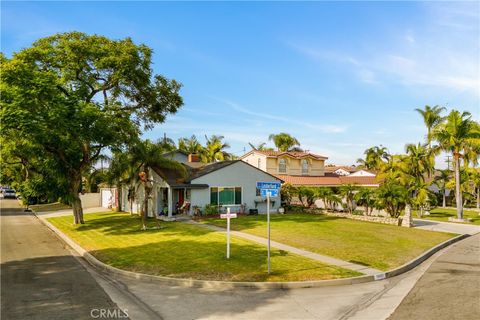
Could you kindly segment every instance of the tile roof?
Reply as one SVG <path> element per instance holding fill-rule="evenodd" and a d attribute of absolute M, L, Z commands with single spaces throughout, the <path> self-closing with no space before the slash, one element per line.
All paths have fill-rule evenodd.
<path fill-rule="evenodd" d="M 355 177 L 343 176 L 339 176 L 331 174 L 328 174 L 324 176 L 303 176 L 281 175 L 275 175 L 280 179 L 284 181 L 293 185 L 318 186 L 339 186 L 343 184 L 355 184 L 365 186 L 378 186 L 378 182 L 375 177 L 363 176 Z"/>
<path fill-rule="evenodd" d="M 252 150 L 240 158 L 242 158 L 249 154 L 253 152 L 263 154 L 267 156 L 267 157 L 271 157 L 288 156 L 294 158 L 299 158 L 312 157 L 318 159 L 323 159 L 325 160 L 329 158 L 327 157 L 313 153 L 305 152 L 288 151 L 286 152 L 281 151 L 265 150 Z"/>

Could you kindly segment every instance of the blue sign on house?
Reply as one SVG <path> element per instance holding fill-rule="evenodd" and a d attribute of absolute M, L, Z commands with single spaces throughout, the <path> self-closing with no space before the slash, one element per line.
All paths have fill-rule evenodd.
<path fill-rule="evenodd" d="M 273 197 L 278 197 L 279 191 L 278 189 L 260 189 L 261 195 L 261 197 L 268 197 L 266 196 Z"/>
<path fill-rule="evenodd" d="M 264 189 L 274 189 L 279 190 L 281 187 L 281 183 L 279 182 L 257 182 L 257 188 L 261 190 Z"/>
<path fill-rule="evenodd" d="M 281 185 L 281 183 L 277 182 L 257 182 L 257 188 L 260 189 L 260 193 L 262 197 L 267 197 L 267 195 L 271 197 L 278 197 L 279 192 Z"/>

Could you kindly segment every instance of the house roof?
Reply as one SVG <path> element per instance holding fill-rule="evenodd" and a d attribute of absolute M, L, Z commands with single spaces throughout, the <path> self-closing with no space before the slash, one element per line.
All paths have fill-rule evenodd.
<path fill-rule="evenodd" d="M 339 186 L 343 184 L 355 184 L 365 186 L 378 186 L 378 182 L 375 177 L 365 176 L 352 177 L 346 176 L 340 176 L 332 174 L 328 174 L 324 176 L 303 176 L 281 175 L 277 175 L 277 177 L 285 182 L 293 185 L 316 186 Z"/>
<path fill-rule="evenodd" d="M 360 167 L 353 166 L 339 165 L 328 165 L 324 167 L 325 172 L 334 172 L 341 169 L 350 173 L 354 173 L 362 170 L 369 173 L 375 174 L 377 173 L 372 170 L 370 170 Z"/>
<path fill-rule="evenodd" d="M 194 170 L 187 180 L 189 182 L 200 177 L 226 167 L 232 164 L 239 162 L 250 167 L 274 178 L 281 180 L 281 179 L 276 176 L 262 170 L 261 170 L 254 166 L 241 160 L 227 160 L 229 161 L 214 162 L 216 163 L 207 164 L 202 167 L 198 169 Z"/>
<path fill-rule="evenodd" d="M 265 150 L 251 150 L 251 151 L 242 156 L 240 159 L 242 159 L 247 156 L 253 153 L 257 153 L 262 154 L 268 157 L 277 158 L 281 156 L 285 156 L 298 159 L 305 158 L 312 158 L 320 160 L 325 160 L 329 158 L 327 157 L 313 153 L 305 152 L 288 151 L 286 152 L 281 151 Z"/>
<path fill-rule="evenodd" d="M 205 165 L 194 170 L 193 171 L 191 175 L 189 176 L 188 181 L 190 181 L 210 173 L 228 166 L 238 161 L 239 160 L 228 160 L 230 161 L 225 161 L 217 162 L 209 164 L 205 164 Z"/>

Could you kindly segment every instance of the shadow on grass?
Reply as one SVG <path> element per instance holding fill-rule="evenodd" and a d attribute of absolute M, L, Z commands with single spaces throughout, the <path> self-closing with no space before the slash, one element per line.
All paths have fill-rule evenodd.
<path fill-rule="evenodd" d="M 142 219 L 136 215 L 131 216 L 129 213 L 117 213 L 105 212 L 107 213 L 91 214 L 84 215 L 85 220 L 85 224 L 75 227 L 75 231 L 84 231 L 101 230 L 101 232 L 107 235 L 123 235 L 146 234 L 168 233 L 173 232 L 177 234 L 186 234 L 190 235 L 195 234 L 199 235 L 209 233 L 214 231 L 202 228 L 199 230 L 194 230 L 187 225 L 183 228 L 173 228 L 173 226 L 177 226 L 181 224 L 181 222 L 171 222 L 159 221 L 160 229 L 157 229 L 157 224 L 154 218 L 149 218 L 147 221 L 148 230 L 142 230 Z M 51 218 L 50 221 L 54 221 L 57 219 L 64 219 L 64 217 L 60 218 Z"/>

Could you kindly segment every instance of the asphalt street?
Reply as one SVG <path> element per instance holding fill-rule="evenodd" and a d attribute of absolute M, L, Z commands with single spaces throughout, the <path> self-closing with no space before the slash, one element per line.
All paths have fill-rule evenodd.
<path fill-rule="evenodd" d="M 93 277 L 52 232 L 44 226 L 30 213 L 24 212 L 16 200 L 1 200 L 1 319 L 94 319 L 102 313 L 111 315 L 115 313 L 125 315 L 110 298 Z"/>
<path fill-rule="evenodd" d="M 393 313 L 391 320 L 414 319 L 474 319 L 479 312 L 479 259 L 480 255 L 479 234 L 437 253 L 415 269 L 399 276 L 379 281 L 354 285 L 286 290 L 270 290 L 248 289 L 221 290 L 180 287 L 116 276 L 94 269 L 72 251 L 32 214 L 24 212 L 15 200 L 1 200 L 1 313 L 2 319 L 125 319 L 125 314 L 119 313 L 125 309 L 131 319 L 263 319 L 304 319 L 341 320 L 345 319 L 368 320 L 386 319 Z M 101 317 L 100 310 L 110 310 L 110 317 Z"/>
<path fill-rule="evenodd" d="M 389 319 L 396 320 L 424 319 L 447 320 L 480 319 L 480 233 L 450 247 L 432 264 Z"/>

